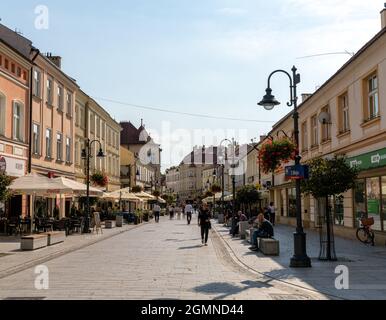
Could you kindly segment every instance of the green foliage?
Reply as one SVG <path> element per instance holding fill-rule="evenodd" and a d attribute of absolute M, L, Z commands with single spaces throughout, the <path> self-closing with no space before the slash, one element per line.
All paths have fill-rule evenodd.
<path fill-rule="evenodd" d="M 237 193 L 237 200 L 241 203 L 248 204 L 252 204 L 257 202 L 261 199 L 260 197 L 260 193 L 255 185 L 247 185 L 238 190 Z"/>
<path fill-rule="evenodd" d="M 9 190 L 8 191 L 8 186 L 11 184 L 12 180 L 9 176 L 3 173 L 0 173 L 0 201 L 3 202 L 7 200 L 10 196 L 11 194 Z"/>
<path fill-rule="evenodd" d="M 308 164 L 310 166 L 309 175 L 309 179 L 302 181 L 302 192 L 313 195 L 316 198 L 322 198 L 333 195 L 337 195 L 345 192 L 350 189 L 354 188 L 358 172 L 357 168 L 351 168 L 347 162 L 347 158 L 344 156 L 334 156 L 334 158 L 330 159 L 319 158 L 311 160 Z"/>
<path fill-rule="evenodd" d="M 279 168 L 282 162 L 286 163 L 290 160 L 294 160 L 296 152 L 296 146 L 289 138 L 283 138 L 275 141 L 269 140 L 261 146 L 259 153 L 259 162 L 264 173 L 272 172 Z"/>
<path fill-rule="evenodd" d="M 210 191 L 206 191 L 206 193 L 205 193 L 203 198 L 212 197 L 215 195 Z"/>

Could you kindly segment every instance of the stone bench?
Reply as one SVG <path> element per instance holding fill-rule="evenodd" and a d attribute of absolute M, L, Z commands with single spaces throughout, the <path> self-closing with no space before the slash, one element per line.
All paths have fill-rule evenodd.
<path fill-rule="evenodd" d="M 247 236 L 246 231 L 248 231 L 250 229 L 250 225 L 248 221 L 240 221 L 239 224 L 239 234 L 241 239 L 246 239 L 246 234 Z"/>
<path fill-rule="evenodd" d="M 271 238 L 259 238 L 259 250 L 265 255 L 269 255 L 278 256 L 280 253 L 280 249 L 279 240 L 278 240 Z"/>
<path fill-rule="evenodd" d="M 49 246 L 53 246 L 52 245 L 64 242 L 66 238 L 66 232 L 64 231 L 56 231 L 54 232 L 50 232 L 46 233 L 48 237 L 47 245 Z"/>
<path fill-rule="evenodd" d="M 26 250 L 30 251 L 42 248 L 47 246 L 48 242 L 48 235 L 46 234 L 38 234 L 34 235 L 24 236 L 21 239 L 21 250 L 26 251 Z"/>

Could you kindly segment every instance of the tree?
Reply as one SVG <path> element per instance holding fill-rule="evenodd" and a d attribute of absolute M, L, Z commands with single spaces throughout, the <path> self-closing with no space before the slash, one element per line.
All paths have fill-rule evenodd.
<path fill-rule="evenodd" d="M 210 191 L 215 194 L 216 193 L 221 192 L 222 190 L 221 186 L 217 184 L 213 184 L 211 187 Z"/>
<path fill-rule="evenodd" d="M 249 212 L 251 212 L 251 205 L 258 202 L 260 199 L 261 201 L 260 193 L 257 187 L 253 185 L 248 185 L 241 188 L 241 189 L 237 191 L 237 198 L 240 204 L 243 204 L 249 208 Z"/>
<path fill-rule="evenodd" d="M 301 184 L 302 192 L 306 194 L 311 194 L 314 198 L 318 199 L 322 198 L 326 200 L 325 220 L 327 227 L 327 260 L 333 260 L 331 247 L 332 228 L 330 218 L 329 197 L 339 195 L 355 187 L 358 172 L 357 168 L 350 167 L 345 156 L 339 156 L 335 155 L 332 159 L 318 158 L 312 160 L 308 162 L 309 168 L 309 179 L 303 180 Z"/>
<path fill-rule="evenodd" d="M 11 195 L 11 194 L 8 188 L 10 185 L 13 179 L 4 173 L 0 173 L 0 201 L 3 202 L 7 200 Z"/>

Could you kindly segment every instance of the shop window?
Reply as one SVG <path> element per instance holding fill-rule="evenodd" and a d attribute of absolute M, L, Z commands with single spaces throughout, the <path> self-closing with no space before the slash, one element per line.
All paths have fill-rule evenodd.
<path fill-rule="evenodd" d="M 344 196 L 342 195 L 338 195 L 331 198 L 332 202 L 333 200 L 333 204 L 331 207 L 333 211 L 334 221 L 335 224 L 337 225 L 344 226 Z"/>
<path fill-rule="evenodd" d="M 287 216 L 290 217 L 296 217 L 296 188 L 290 188 L 292 189 L 287 189 L 287 191 L 288 197 L 287 195 L 288 202 L 287 211 L 288 209 Z"/>
<path fill-rule="evenodd" d="M 366 191 L 367 213 L 367 217 L 373 217 L 375 222 L 375 223 L 372 227 L 372 229 L 377 230 L 381 230 L 380 215 L 380 186 L 379 177 L 374 177 L 376 178 L 370 178 L 366 179 Z"/>

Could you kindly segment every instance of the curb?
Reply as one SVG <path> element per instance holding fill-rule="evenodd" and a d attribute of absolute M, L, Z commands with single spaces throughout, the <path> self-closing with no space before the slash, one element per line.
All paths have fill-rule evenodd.
<path fill-rule="evenodd" d="M 135 226 L 135 225 L 131 228 L 117 232 L 117 233 L 106 236 L 102 238 L 99 238 L 87 243 L 85 243 L 79 246 L 71 247 L 67 249 L 60 251 L 55 252 L 39 258 L 25 262 L 22 264 L 17 265 L 4 270 L 0 271 L 0 279 L 2 279 L 12 275 L 28 269 L 35 266 L 49 261 L 67 254 L 80 250 L 97 243 L 114 237 L 120 235 L 124 233 L 141 227 L 150 223 L 148 222 Z"/>
<path fill-rule="evenodd" d="M 241 260 L 237 255 L 233 249 L 219 232 L 217 228 L 218 223 L 216 222 L 213 229 L 229 251 L 230 255 L 234 260 L 234 261 L 250 271 L 254 272 L 260 275 L 290 286 L 302 289 L 313 293 L 322 294 L 333 299 L 340 300 L 350 300 L 348 299 L 336 296 L 331 294 L 301 286 L 302 285 L 295 284 L 281 279 L 257 270 L 251 267 Z"/>

